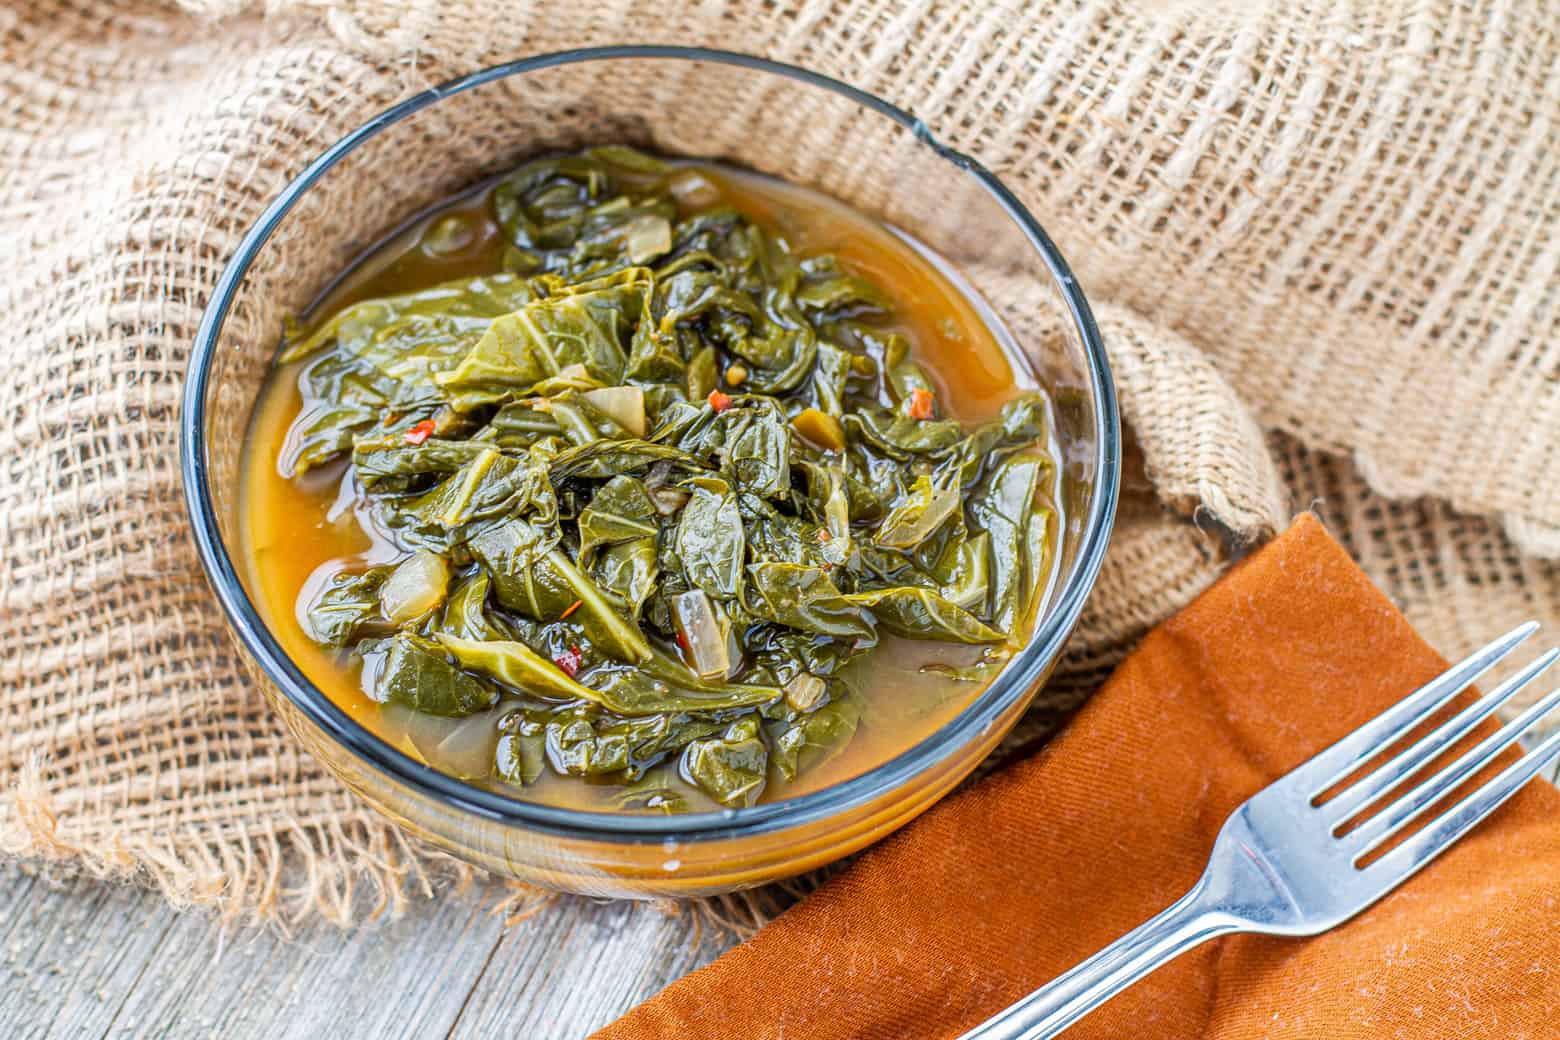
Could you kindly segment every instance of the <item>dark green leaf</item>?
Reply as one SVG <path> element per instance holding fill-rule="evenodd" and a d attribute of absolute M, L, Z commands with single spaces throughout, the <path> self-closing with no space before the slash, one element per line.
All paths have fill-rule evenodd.
<path fill-rule="evenodd" d="M 889 397 L 897 407 L 902 407 L 916 389 L 929 392 L 935 391 L 933 385 L 921 366 L 910 358 L 910 343 L 900 334 L 892 334 L 884 339 L 882 360 L 885 388 Z"/>
<path fill-rule="evenodd" d="M 462 411 L 525 394 L 571 365 L 582 365 L 590 377 L 604 385 L 621 384 L 626 362 L 624 347 L 638 325 L 653 279 L 644 268 L 633 268 L 592 281 L 573 285 L 554 282 L 548 286 L 549 295 L 492 321 L 479 341 L 450 370 L 437 373 L 433 379 L 457 410 Z"/>
<path fill-rule="evenodd" d="M 950 420 L 917 420 L 903 414 L 880 408 L 865 408 L 845 416 L 843 423 L 852 439 L 871 446 L 892 458 L 904 460 L 916 455 L 936 456 L 948 452 L 963 439 L 963 430 L 957 422 Z"/>
<path fill-rule="evenodd" d="M 558 506 L 544 466 L 529 457 L 515 458 L 488 447 L 428 491 L 410 498 L 380 500 L 387 524 L 410 535 L 415 542 L 443 549 L 506 517 L 525 515 L 547 528 L 556 520 Z"/>
<path fill-rule="evenodd" d="M 344 646 L 366 635 L 382 634 L 392 628 L 381 612 L 379 590 L 392 568 L 380 565 L 358 573 L 341 572 L 331 578 L 306 608 L 305 619 L 310 638 L 328 646 Z"/>
<path fill-rule="evenodd" d="M 645 602 L 654 591 L 659 571 L 656 540 L 646 537 L 615 544 L 596 555 L 591 573 L 602 591 L 614 600 L 614 606 L 637 623 Z"/>
<path fill-rule="evenodd" d="M 1028 454 L 1008 458 L 996 468 L 970 499 L 969 513 L 974 525 L 990 535 L 992 565 L 990 602 L 986 614 L 995 626 L 1006 632 L 1017 633 L 1021 622 L 1026 615 L 1030 596 L 1029 581 L 1030 566 L 1029 525 L 1040 475 L 1047 464 L 1043 459 Z"/>
<path fill-rule="evenodd" d="M 544 658 L 524 643 L 507 640 L 467 640 L 442 632 L 438 636 L 439 641 L 464 669 L 489 676 L 515 691 L 537 697 L 566 702 L 599 700 L 596 693 L 571 679 L 557 664 Z"/>
<path fill-rule="evenodd" d="M 504 730 L 497 743 L 495 755 L 495 770 L 500 778 L 517 786 L 524 786 L 535 782 L 541 775 L 546 763 L 545 717 L 537 718 L 544 713 L 516 712 L 502 725 Z"/>
<path fill-rule="evenodd" d="M 687 798 L 660 775 L 661 770 L 655 770 L 636 781 L 630 782 L 614 800 L 614 807 L 624 812 L 656 812 L 670 814 L 689 811 Z"/>
<path fill-rule="evenodd" d="M 779 688 L 730 682 L 708 685 L 692 677 L 682 682 L 661 677 L 642 665 L 635 667 L 610 663 L 593 669 L 581 678 L 593 689 L 593 698 L 605 708 L 622 716 L 635 716 L 670 711 L 706 713 L 760 705 L 779 699 L 781 693 Z"/>
<path fill-rule="evenodd" d="M 576 477 L 607 479 L 622 474 L 641 474 L 662 461 L 693 472 L 705 468 L 693 456 L 672 446 L 640 440 L 599 441 L 562 451 L 549 462 L 548 471 L 555 484 Z"/>
<path fill-rule="evenodd" d="M 600 590 L 556 545 L 556 537 L 522 520 L 511 520 L 485 531 L 470 542 L 471 551 L 492 577 L 495 595 L 502 606 L 540 622 L 553 622 L 568 614 L 572 623 L 578 624 L 596 647 L 620 660 L 634 662 L 648 658 L 651 649 L 637 626 L 619 614 Z"/>
<path fill-rule="evenodd" d="M 363 359 L 397 382 L 426 378 L 442 364 L 458 357 L 485 332 L 491 320 L 526 305 L 535 295 L 529 283 L 508 273 L 455 280 L 411 293 L 362 301 L 339 311 L 307 335 L 289 344 L 279 358 L 282 364 L 300 360 L 331 344 L 345 354 Z"/>
<path fill-rule="evenodd" d="M 601 776 L 617 774 L 627 781 L 638 779 L 672 753 L 680 750 L 693 741 L 723 731 L 725 723 L 678 713 L 667 713 L 616 721 L 592 718 L 582 713 L 569 713 L 558 717 L 546 727 L 546 748 L 549 761 L 559 772 L 577 776 Z"/>
<path fill-rule="evenodd" d="M 718 364 L 718 353 L 713 346 L 701 346 L 693 354 L 686 368 L 686 391 L 689 402 L 704 402 L 716 387 L 719 375 Z"/>
<path fill-rule="evenodd" d="M 486 603 L 491 580 L 486 572 L 477 571 L 458 582 L 446 601 L 437 632 L 467 640 L 490 640 L 502 638 L 502 633 L 488 620 Z"/>
<path fill-rule="evenodd" d="M 588 566 L 597 548 L 645 538 L 654 539 L 659 533 L 659 514 L 642 481 L 626 475 L 619 475 L 610 480 L 598 491 L 578 517 L 580 540 L 579 558 L 582 565 Z"/>
<path fill-rule="evenodd" d="M 813 375 L 814 396 L 819 410 L 838 419 L 845 412 L 845 403 L 852 360 L 852 355 L 842 348 L 826 342 L 819 342 L 817 367 Z"/>
<path fill-rule="evenodd" d="M 468 440 L 431 439 L 419 445 L 409 444 L 401 433 L 371 439 L 358 439 L 353 447 L 353 466 L 364 487 L 373 491 L 392 491 L 405 490 L 418 478 L 447 476 L 482 457 L 493 449 L 484 443 Z"/>
<path fill-rule="evenodd" d="M 825 318 L 851 314 L 882 314 L 891 308 L 889 300 L 876 286 L 843 270 L 834 256 L 824 255 L 804 261 L 805 282 L 796 293 L 797 302 L 806 310 L 818 312 Z"/>
<path fill-rule="evenodd" d="M 990 536 L 984 531 L 974 536 L 961 540 L 954 551 L 947 556 L 947 565 L 939 569 L 932 575 L 941 587 L 940 593 L 947 601 L 972 612 L 983 610 L 988 601 L 991 579 L 991 563 Z"/>
<path fill-rule="evenodd" d="M 772 763 L 786 780 L 793 780 L 805 769 L 813 768 L 842 751 L 854 735 L 862 712 L 861 700 L 856 695 L 842 692 L 841 696 L 778 727 L 773 742 Z"/>
<path fill-rule="evenodd" d="M 749 611 L 757 617 L 792 628 L 812 633 L 854 639 L 871 640 L 875 634 L 871 618 L 842 594 L 823 569 L 779 561 L 767 561 L 748 565 L 750 592 L 746 605 Z"/>
<path fill-rule="evenodd" d="M 352 449 L 355 439 L 373 429 L 378 421 L 381 408 L 349 401 L 319 401 L 305 406 L 293 423 L 290 449 L 278 461 L 282 474 L 290 476 L 300 476 Z"/>
<path fill-rule="evenodd" d="M 439 645 L 411 634 L 401 633 L 389 640 L 373 691 L 374 697 L 381 702 L 394 702 L 426 714 L 448 717 L 463 717 L 490 707 L 498 701 L 497 693 L 485 684 L 450 664 Z"/>
<path fill-rule="evenodd" d="M 957 489 L 936 489 L 928 477 L 922 476 L 917 478 L 906 496 L 894 506 L 883 520 L 874 538 L 879 545 L 901 549 L 911 549 L 919 546 L 940 529 L 948 520 L 961 512 L 961 499 Z"/>
<path fill-rule="evenodd" d="M 948 601 L 930 589 L 908 586 L 902 586 L 857 593 L 845 597 L 850 603 L 867 609 L 880 625 L 889 631 L 908 638 L 929 639 L 966 643 L 982 643 L 999 641 L 1005 638 L 1004 633 L 993 629 L 965 610 Z"/>
<path fill-rule="evenodd" d="M 750 806 L 757 801 L 765 785 L 768 751 L 760 737 L 757 718 L 750 716 L 733 723 L 717 736 L 693 741 L 686 746 L 681 763 L 681 770 L 686 779 L 726 806 Z"/>
<path fill-rule="evenodd" d="M 510 449 L 526 448 L 544 439 L 561 437 L 564 430 L 548 408 L 541 406 L 541 399 L 527 400 L 507 403 L 495 414 L 482 435 L 501 448 Z"/>
<path fill-rule="evenodd" d="M 732 397 L 730 406 L 723 411 L 706 410 L 705 416 L 680 437 L 678 447 L 730 475 L 738 490 L 772 498 L 788 494 L 790 490 L 789 463 L 790 432 L 787 417 L 771 398 L 744 395 Z"/>
<path fill-rule="evenodd" d="M 696 478 L 683 485 L 692 495 L 680 513 L 676 530 L 675 547 L 689 586 L 703 589 L 714 598 L 731 599 L 740 595 L 745 541 L 742 521 L 735 496 L 724 481 L 714 478 Z"/>

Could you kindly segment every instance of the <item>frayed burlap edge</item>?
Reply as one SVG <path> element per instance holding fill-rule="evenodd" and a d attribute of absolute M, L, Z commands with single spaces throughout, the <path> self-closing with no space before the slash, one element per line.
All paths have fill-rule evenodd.
<path fill-rule="evenodd" d="M 176 909 L 198 908 L 212 912 L 225 923 L 273 924 L 285 933 L 315 916 L 340 927 L 401 913 L 417 897 L 429 898 L 440 890 L 467 891 L 481 873 L 465 863 L 424 846 L 376 817 L 354 814 L 317 826 L 284 821 L 265 835 L 230 834 L 193 827 L 172 830 L 155 838 L 120 834 L 82 845 L 61 834 L 60 819 L 44 787 L 45 761 L 34 758 L 11 790 L 0 825 L 0 853 L 56 877 L 85 876 L 104 881 L 137 883 L 156 890 Z M 545 896 L 530 886 L 516 886 L 498 898 L 511 914 Z"/>

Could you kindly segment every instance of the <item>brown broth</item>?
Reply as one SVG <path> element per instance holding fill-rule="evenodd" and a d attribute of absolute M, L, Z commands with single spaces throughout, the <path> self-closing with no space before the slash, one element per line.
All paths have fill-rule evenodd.
<path fill-rule="evenodd" d="M 883 288 L 896 304 L 896 323 L 937 386 L 939 406 L 965 424 L 990 418 L 1019 390 L 1037 386 L 1025 363 L 939 259 L 911 239 L 815 191 L 728 167 L 689 163 L 720 190 L 720 201 L 782 236 L 801 254 L 833 252 L 847 269 Z M 306 585 L 346 563 L 387 558 L 358 524 L 341 487 L 345 463 L 337 463 L 294 481 L 277 471 L 288 430 L 304 403 L 298 379 L 305 362 L 274 369 L 254 406 L 245 450 L 241 529 L 249 589 L 269 628 L 302 671 L 357 722 L 411 756 L 427 762 L 407 730 L 424 724 L 407 711 L 383 707 L 360 690 L 359 666 L 346 655 L 314 644 L 301 625 L 295 608 Z M 923 740 L 956 715 L 983 687 L 921 670 L 928 663 L 964 664 L 978 657 L 980 648 L 886 637 L 879 648 L 854 664 L 866 706 L 857 733 L 845 749 L 786 783 L 773 775 L 761 801 L 772 801 L 818 789 L 863 773 Z M 480 188 L 432 211 L 364 256 L 311 310 L 324 316 L 360 299 L 417 290 L 442 281 L 497 271 L 503 240 L 492 211 L 489 187 Z M 610 809 L 623 788 L 556 775 L 550 769 L 524 791 L 497 781 L 485 786 L 519 798 L 578 809 Z M 431 229 L 454 213 L 471 232 L 457 249 L 434 252 L 424 246 Z M 672 786 L 693 810 L 719 809 L 719 805 L 662 767 Z M 1049 530 L 1053 540 L 1062 526 L 1054 515 Z M 1060 501 L 1053 485 L 1048 498 Z"/>

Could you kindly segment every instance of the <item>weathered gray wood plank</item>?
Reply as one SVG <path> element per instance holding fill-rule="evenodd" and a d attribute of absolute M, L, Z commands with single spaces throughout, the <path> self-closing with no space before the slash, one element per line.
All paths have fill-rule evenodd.
<path fill-rule="evenodd" d="M 466 898 L 440 898 L 395 921 L 371 924 L 344 933 L 322 922 L 289 939 L 251 929 L 222 931 L 212 920 L 196 915 L 179 916 L 127 1001 L 115 1026 L 136 1037 L 272 1037 L 276 1038 L 442 1036 L 450 1029 L 498 938 L 503 923 Z"/>
<path fill-rule="evenodd" d="M 3 970 L 0 980 L 0 1037 L 30 1039 L 48 1037 L 100 1037 L 107 1034 L 122 1006 L 143 974 L 154 952 L 178 916 L 155 898 L 130 888 L 80 881 L 58 887 L 9 869 L 0 873 L 0 887 L 5 893 L 0 909 L 4 913 Z"/>
<path fill-rule="evenodd" d="M 563 898 L 509 928 L 488 909 L 497 892 L 447 893 L 393 921 L 343 932 L 319 923 L 289 941 L 267 931 L 223 929 L 207 916 L 175 914 L 154 894 L 123 886 L 78 882 L 57 886 L 12 868 L 0 868 L 0 1038 L 23 1040 L 150 1037 L 177 1040 L 338 1037 L 342 1039 L 444 1036 L 457 1040 L 517 1035 L 532 1040 L 577 1040 L 711 959 L 733 944 L 730 936 L 700 924 L 690 911 L 667 913 L 652 905 Z"/>
<path fill-rule="evenodd" d="M 605 1025 L 670 982 L 715 958 L 735 940 L 699 923 L 688 909 L 668 911 L 650 904 L 568 899 L 512 928 L 504 937 L 451 1034 L 452 1040 L 480 1040 L 501 1035 L 553 1040 L 576 1040 Z"/>
<path fill-rule="evenodd" d="M 288 940 L 267 931 L 228 928 L 201 914 L 175 914 L 156 896 L 129 887 L 79 882 L 58 889 L 12 869 L 0 875 L 0 1037 L 41 1038 L 303 1038 L 523 1036 L 543 1040 L 581 1038 L 731 945 L 730 937 L 698 924 L 689 912 L 667 914 L 656 906 L 562 898 L 508 929 L 489 909 L 495 892 L 454 893 L 415 907 L 402 918 L 343 932 L 321 923 Z"/>

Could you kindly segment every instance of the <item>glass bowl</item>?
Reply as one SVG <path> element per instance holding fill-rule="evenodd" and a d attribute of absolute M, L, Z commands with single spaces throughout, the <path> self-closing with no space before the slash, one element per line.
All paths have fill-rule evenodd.
<path fill-rule="evenodd" d="M 1049 674 L 1095 579 L 1113 522 L 1121 459 L 1117 407 L 1103 346 L 1083 294 L 1046 232 L 999 181 L 975 161 L 941 145 L 919 119 L 877 98 L 820 74 L 739 54 L 673 47 L 611 47 L 551 54 L 493 67 L 423 92 L 385 111 L 329 148 L 292 180 L 244 237 L 216 286 L 193 346 L 182 405 L 182 464 L 186 498 L 201 559 L 258 686 L 300 742 L 354 791 L 416 836 L 493 872 L 560 889 L 602 896 L 695 896 L 749 887 L 826 864 L 888 834 L 928 808 L 968 774 L 1014 724 Z M 819 189 L 905 230 L 944 258 L 990 309 L 1055 395 L 1067 518 L 1059 546 L 1060 578 L 1030 640 L 989 687 L 933 735 L 862 775 L 788 800 L 720 812 L 665 816 L 595 813 L 529 803 L 473 787 L 427 767 L 365 730 L 309 681 L 268 631 L 238 566 L 240 463 L 248 417 L 279 343 L 285 316 L 302 313 L 334 277 L 391 228 L 462 188 L 538 154 L 608 142 L 633 144 L 651 151 L 731 162 Z"/>

